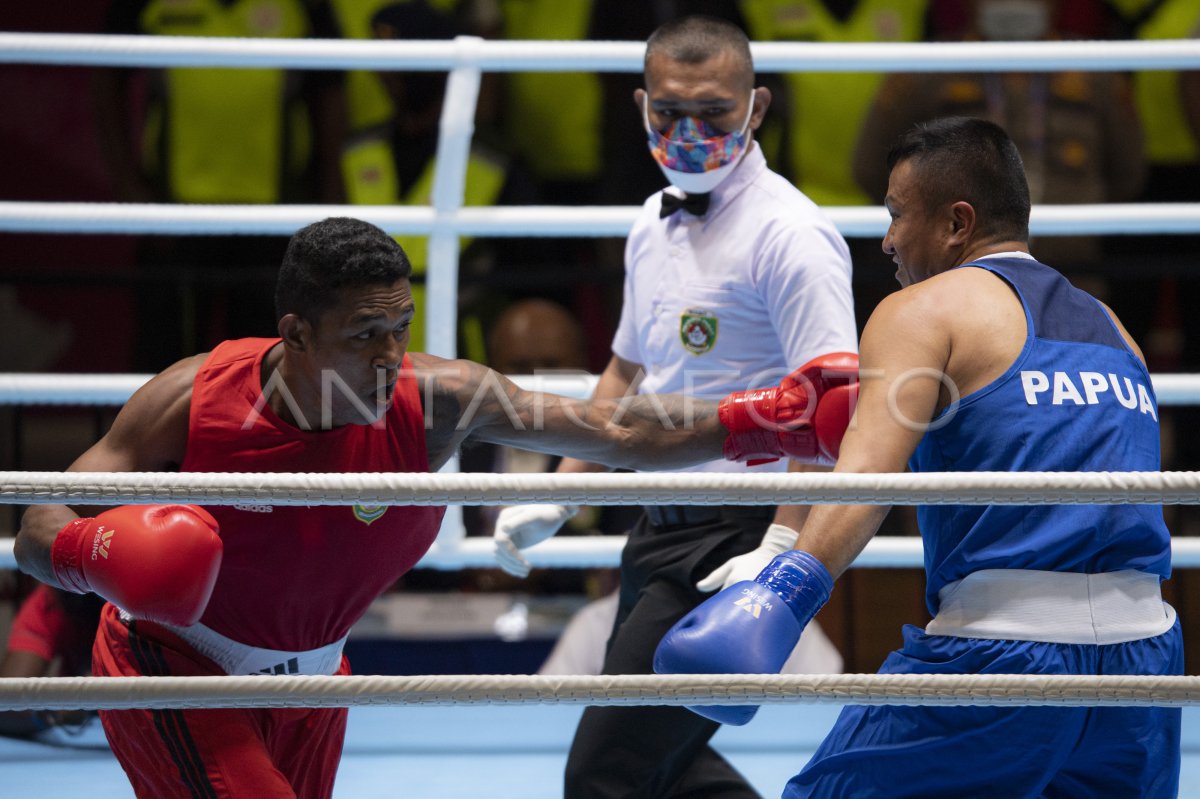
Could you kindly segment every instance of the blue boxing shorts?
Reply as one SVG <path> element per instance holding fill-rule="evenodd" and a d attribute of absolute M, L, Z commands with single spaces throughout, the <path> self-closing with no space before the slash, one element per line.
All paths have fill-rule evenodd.
<path fill-rule="evenodd" d="M 1181 709 L 1153 707 L 937 706 L 847 706 L 806 767 L 786 785 L 782 798 L 883 796 L 892 797 L 1078 797 L 1082 796 L 1175 797 L 1179 788 Z M 903 647 L 888 656 L 879 674 L 1173 675 L 1183 674 L 1183 639 L 1178 621 L 1163 635 L 1118 644 L 1088 645 L 934 636 L 917 627 L 905 626 Z"/>

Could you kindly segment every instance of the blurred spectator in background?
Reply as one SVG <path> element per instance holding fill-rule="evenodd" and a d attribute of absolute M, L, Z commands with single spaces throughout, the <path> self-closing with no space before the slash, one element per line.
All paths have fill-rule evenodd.
<path fill-rule="evenodd" d="M 1132 334 L 1142 341 L 1151 371 L 1200 371 L 1200 331 L 1192 311 L 1200 301 L 1200 280 L 1192 277 L 1200 234 L 1111 237 L 1109 250 L 1120 260 L 1112 279 L 1114 308 Z M 1138 70 L 1132 75 L 1135 104 L 1145 133 L 1148 179 L 1138 199 L 1145 202 L 1200 202 L 1200 79 L 1195 71 Z M 1200 4 L 1190 0 L 1106 0 L 1116 19 L 1116 35 L 1142 40 L 1200 38 Z M 1200 444 L 1189 434 L 1179 439 L 1175 463 L 1169 468 L 1200 469 Z M 1164 429 L 1171 428 L 1176 415 L 1181 428 L 1193 428 L 1199 415 L 1194 408 L 1169 408 L 1164 414 Z"/>
<path fill-rule="evenodd" d="M 347 132 L 350 136 L 359 131 L 388 123 L 396 113 L 390 94 L 386 88 L 379 72 L 367 70 L 350 70 L 345 75 L 345 123 Z M 394 4 L 396 0 L 329 0 L 331 12 L 340 38 L 353 39 L 375 39 L 372 22 L 376 13 L 386 6 Z M 429 4 L 447 17 L 454 16 L 459 0 L 428 0 Z"/>
<path fill-rule="evenodd" d="M 82 676 L 90 674 L 91 650 L 104 600 L 93 594 L 73 594 L 39 583 L 22 602 L 13 621 L 0 665 L 0 678 L 16 678 L 62 676 Z M 46 743 L 63 743 L 80 734 L 83 728 L 99 720 L 95 712 L 79 711 L 2 711 L 0 715 L 0 736 L 30 738 Z M 101 741 L 103 736 L 91 736 Z"/>
<path fill-rule="evenodd" d="M 887 149 L 902 133 L 917 123 L 945 116 L 983 117 L 1003 127 L 1015 142 L 1024 162 L 1033 204 L 1105 203 L 1131 201 L 1142 188 L 1147 168 L 1142 153 L 1140 128 L 1126 74 L 1085 71 L 1045 73 L 895 73 L 886 79 L 862 127 L 854 157 L 854 175 L 873 202 L 881 203 L 888 187 Z M 1056 0 L 973 0 L 967 4 L 974 12 L 967 40 L 1038 40 L 1062 38 L 1056 26 Z M 1034 245 L 1037 256 L 1075 273 L 1100 265 L 1101 237 L 1056 236 L 1038 239 Z"/>
<path fill-rule="evenodd" d="M 852 177 L 853 147 L 866 114 L 884 75 L 876 72 L 832 72 L 796 71 L 777 76 L 784 84 L 774 90 L 776 117 L 783 127 L 778 156 L 771 160 L 777 170 L 820 206 L 868 204 L 868 198 Z M 927 0 L 739 0 L 738 5 L 751 40 L 768 42 L 881 43 L 921 41 L 927 30 Z M 856 317 L 864 321 L 878 302 L 895 288 L 876 238 L 847 237 L 854 270 L 854 301 Z M 771 159 L 771 132 L 764 136 L 764 150 Z"/>
<path fill-rule="evenodd" d="M 598 204 L 602 165 L 602 142 L 609 132 L 603 125 L 603 74 L 592 72 L 514 72 L 500 75 L 502 85 L 497 93 L 497 127 L 537 182 L 539 204 L 576 206 Z M 588 340 L 590 361 L 599 363 L 607 354 L 604 343 L 615 324 L 615 314 L 605 313 L 606 293 L 620 282 L 619 265 L 609 262 L 607 272 L 602 267 L 597 238 L 543 238 L 543 261 L 553 265 L 538 272 L 538 286 L 525 289 L 562 301 L 593 334 Z M 594 0 L 496 0 L 498 14 L 497 35 L 509 40 L 582 41 L 588 39 Z"/>
<path fill-rule="evenodd" d="M 336 76 L 312 70 L 173 68 L 149 71 L 98 68 L 94 83 L 96 124 L 117 199 L 124 202 L 270 204 L 293 202 L 341 202 L 336 154 L 341 139 L 340 82 Z M 155 372 L 224 338 L 271 334 L 275 323 L 249 287 L 257 281 L 268 288 L 286 245 L 286 238 L 261 236 L 148 236 L 140 243 L 134 369 Z M 109 7 L 105 33 L 270 38 L 305 38 L 331 35 L 330 21 L 324 0 L 229 0 L 217 3 L 200 0 L 115 0 Z"/>
<path fill-rule="evenodd" d="M 349 203 L 380 205 L 431 205 L 441 116 L 446 87 L 446 73 L 382 71 L 377 74 L 391 105 L 392 115 L 381 123 L 355 132 L 346 140 L 341 160 L 345 192 Z M 484 244 L 463 235 L 459 314 L 465 335 L 462 345 L 464 357 L 484 361 L 479 323 L 471 317 L 493 299 L 476 279 L 498 268 L 516 268 L 531 257 L 528 244 L 521 239 L 493 240 Z M 529 204 L 537 195 L 527 173 L 506 154 L 477 140 L 473 141 L 466 169 L 465 206 Z M 374 38 L 382 40 L 441 40 L 453 38 L 463 30 L 455 16 L 425 0 L 411 0 L 383 5 L 374 14 L 370 25 Z M 425 351 L 425 277 L 428 267 L 428 236 L 400 235 L 394 237 L 403 247 L 413 267 L 413 292 L 418 310 L 412 329 L 411 350 Z"/>
<path fill-rule="evenodd" d="M 1145 151 L 1149 164 L 1149 175 L 1142 198 L 1148 201 L 1193 201 L 1197 197 L 1200 178 L 1200 144 L 1189 124 L 1180 93 L 1180 71 L 1138 70 L 1132 76 L 1135 102 L 1145 133 Z M 1200 4 L 1192 0 L 1106 0 L 1118 19 L 1115 34 L 1128 38 L 1146 40 L 1195 38 L 1200 35 Z"/>
<path fill-rule="evenodd" d="M 1105 0 L 1056 0 L 1053 26 L 1064 38 L 1081 39 L 1104 39 L 1113 36 L 1115 13 L 1106 4 Z M 956 41 L 968 38 L 975 27 L 975 10 L 972 2 L 960 0 L 930 0 L 929 23 L 929 39 L 941 41 Z M 1015 0 L 1016 5 L 1022 4 L 1025 0 Z"/>
<path fill-rule="evenodd" d="M 542 202 L 553 205 L 575 205 L 596 203 L 596 182 L 601 174 L 602 104 L 601 76 L 593 72 L 514 72 L 505 74 L 502 109 L 504 135 L 538 182 Z M 508 40 L 538 40 L 579 41 L 587 39 L 593 4 L 592 0 L 499 0 L 501 35 Z"/>
<path fill-rule="evenodd" d="M 852 176 L 853 146 L 868 109 L 884 76 L 880 73 L 807 71 L 786 73 L 787 93 L 779 98 L 787 117 L 787 139 L 779 170 L 818 205 L 865 205 L 869 200 Z M 741 0 L 739 6 L 752 41 L 843 42 L 920 42 L 926 31 L 927 0 Z"/>

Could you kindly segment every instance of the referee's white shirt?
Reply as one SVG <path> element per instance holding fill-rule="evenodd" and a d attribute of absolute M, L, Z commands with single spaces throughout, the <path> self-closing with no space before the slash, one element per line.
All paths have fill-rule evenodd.
<path fill-rule="evenodd" d="M 661 193 L 646 200 L 626 242 L 623 308 L 611 349 L 617 356 L 643 366 L 646 374 L 639 393 L 679 393 L 717 400 L 731 392 L 776 385 L 787 373 L 817 356 L 836 351 L 857 352 L 857 335 L 852 301 L 850 257 L 845 240 L 818 206 L 781 176 L 768 169 L 760 148 L 755 143 L 732 174 L 712 193 L 708 214 L 698 218 L 682 210 L 660 220 Z M 785 461 L 755 467 L 722 459 L 680 471 L 783 471 Z M 715 339 L 698 336 L 686 347 L 682 332 L 685 317 L 715 320 Z"/>

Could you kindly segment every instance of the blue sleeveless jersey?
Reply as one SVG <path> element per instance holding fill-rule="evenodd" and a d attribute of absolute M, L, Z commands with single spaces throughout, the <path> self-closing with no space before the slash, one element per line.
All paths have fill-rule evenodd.
<path fill-rule="evenodd" d="M 1160 446 L 1157 404 L 1148 371 L 1127 346 L 1103 307 L 1091 296 L 1071 286 L 1061 274 L 1031 259 L 1001 256 L 965 266 L 986 269 L 1007 282 L 1020 298 L 1027 320 L 1027 340 L 1015 362 L 1001 377 L 942 412 L 922 439 L 909 464 L 913 472 L 958 471 L 1159 471 Z M 1002 568 L 1094 573 L 1133 569 L 1170 577 L 1170 544 L 1160 505 L 958 506 L 919 506 L 919 525 L 924 543 L 928 607 L 936 614 L 939 589 L 978 570 Z"/>

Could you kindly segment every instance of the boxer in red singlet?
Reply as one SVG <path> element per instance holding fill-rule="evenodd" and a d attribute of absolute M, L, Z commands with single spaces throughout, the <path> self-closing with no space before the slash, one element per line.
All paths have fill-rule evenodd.
<path fill-rule="evenodd" d="M 438 470 L 465 442 L 486 441 L 638 469 L 668 468 L 725 456 L 740 460 L 769 457 L 818 458 L 830 432 L 819 430 L 821 387 L 794 379 L 777 389 L 738 393 L 719 404 L 669 396 L 643 396 L 624 401 L 581 401 L 523 391 L 505 377 L 477 364 L 406 351 L 413 309 L 407 256 L 381 229 L 358 220 L 334 217 L 308 226 L 292 237 L 275 287 L 279 338 L 230 341 L 167 368 L 132 396 L 104 437 L 71 465 L 72 471 L 311 472 L 426 472 Z M 341 644 L 370 603 L 416 563 L 433 543 L 445 508 L 410 506 L 288 506 L 263 502 L 227 506 L 122 506 L 86 517 L 63 505 L 34 505 L 25 513 L 15 546 L 19 566 L 45 583 L 107 598 L 93 652 L 94 675 L 348 674 Z M 101 717 L 110 743 L 139 797 L 330 797 L 346 727 L 346 709 L 102 710 Z"/>

